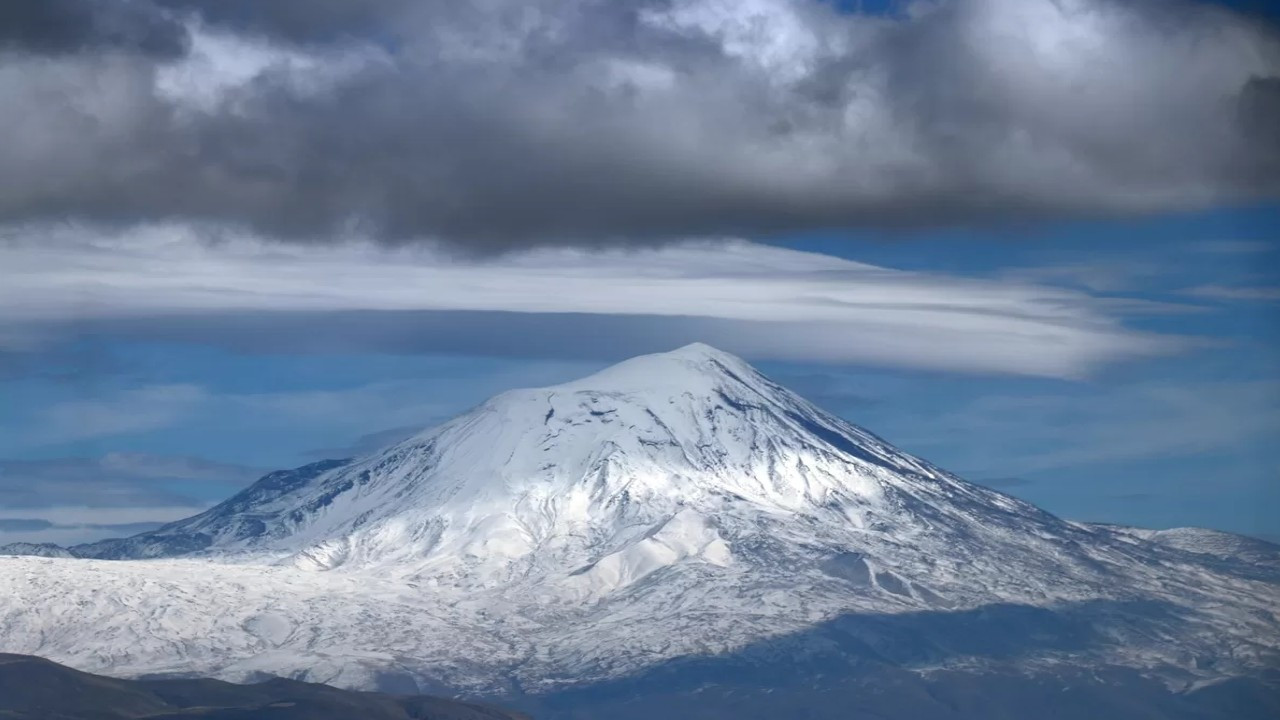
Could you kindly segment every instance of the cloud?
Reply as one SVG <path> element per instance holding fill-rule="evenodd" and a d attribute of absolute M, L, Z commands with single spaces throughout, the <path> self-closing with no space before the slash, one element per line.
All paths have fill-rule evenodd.
<path fill-rule="evenodd" d="M 103 456 L 0 460 L 0 546 L 12 542 L 50 542 L 64 545 L 135 534 L 201 511 L 255 481 L 265 470 L 193 457 L 129 453 L 111 453 Z"/>
<path fill-rule="evenodd" d="M 1116 500 L 1124 502 L 1147 502 L 1155 499 L 1159 496 L 1153 493 L 1141 492 L 1135 492 L 1133 493 L 1123 493 L 1111 495 L 1110 498 Z"/>
<path fill-rule="evenodd" d="M 1280 41 L 1266 21 L 1217 7 L 1178 1 L 1064 0 L 958 0 L 911 3 L 903 13 L 881 16 L 845 13 L 819 0 L 577 0 L 496 0 L 479 4 L 346 1 L 258 3 L 167 2 L 59 3 L 82 22 L 44 25 L 25 17 L 0 68 L 0 120 L 9 136 L 0 149 L 0 222 L 21 223 L 69 219 L 124 227 L 170 220 L 204 224 L 212 235 L 232 227 L 305 243 L 365 236 L 388 242 L 443 242 L 466 252 L 488 253 L 531 245 L 649 243 L 696 235 L 749 235 L 854 226 L 892 227 L 1173 211 L 1274 198 L 1280 193 L 1280 151 L 1274 137 Z M 135 47 L 171 47 L 140 30 L 100 33 L 99 19 L 74 15 L 91 5 L 119 5 L 160 24 L 183 22 L 190 38 L 185 54 L 133 52 Z"/>
<path fill-rule="evenodd" d="M 1188 249 L 1198 252 L 1209 254 L 1245 256 L 1272 253 L 1276 248 L 1276 244 L 1270 241 L 1254 240 L 1227 240 L 1211 240 L 1191 242 L 1187 244 Z"/>
<path fill-rule="evenodd" d="M 37 518 L 59 524 L 153 522 L 152 508 L 165 508 L 164 513 L 171 513 L 174 506 L 189 511 L 206 503 L 205 497 L 221 497 L 245 486 L 264 473 L 259 469 L 197 458 L 165 456 L 136 453 L 115 453 L 93 458 L 59 458 L 32 460 L 0 459 L 0 518 Z M 95 513 L 62 512 L 48 509 L 67 505 L 72 498 L 78 505 L 103 511 Z"/>
<path fill-rule="evenodd" d="M 188 49 L 188 31 L 179 20 L 148 2 L 139 0 L 6 0 L 0 6 L 0 50 L 15 50 L 41 54 L 65 54 L 110 51 L 130 51 L 165 60 L 184 56 Z"/>
<path fill-rule="evenodd" d="M 1280 287 L 1248 286 L 1203 285 L 1186 290 L 1184 294 L 1196 297 L 1215 300 L 1238 301 L 1280 301 Z"/>
<path fill-rule="evenodd" d="M 65 546 L 108 538 L 125 537 L 157 528 L 166 523 L 197 513 L 205 508 L 181 506 L 177 507 L 117 510 L 94 507 L 49 507 L 40 511 L 58 519 L 53 521 L 44 518 L 0 517 L 0 546 L 15 542 L 50 543 Z M 110 518 L 126 518 L 118 523 Z M 130 520 L 145 517 L 149 520 Z"/>
<path fill-rule="evenodd" d="M 309 45 L 340 42 L 379 36 L 387 38 L 398 37 L 404 29 L 397 24 L 414 10 L 414 0 L 273 0 L 269 4 L 248 0 L 155 0 L 156 5 L 179 12 L 194 13 L 204 22 L 213 26 L 253 35 L 263 35 L 290 42 Z"/>
<path fill-rule="evenodd" d="M 874 396 L 871 389 L 850 381 L 844 376 L 830 373 L 816 372 L 784 372 L 770 374 L 774 380 L 818 405 L 836 413 L 851 412 L 879 404 L 883 399 Z"/>
<path fill-rule="evenodd" d="M 361 435 L 347 445 L 336 447 L 313 449 L 303 453 L 308 457 L 314 459 L 337 459 L 363 456 L 397 443 L 423 431 L 428 423 L 421 423 L 413 425 L 397 427 Z"/>
<path fill-rule="evenodd" d="M 171 384 L 148 386 L 123 390 L 108 400 L 91 398 L 54 403 L 42 409 L 37 422 L 23 434 L 25 441 L 31 445 L 44 445 L 143 432 L 165 427 L 204 400 L 203 389 L 191 385 Z"/>
<path fill-rule="evenodd" d="M 1170 264 L 1157 259 L 1125 257 L 1087 262 L 1066 262 L 1036 267 L 1011 268 L 1001 275 L 1009 279 L 1076 287 L 1094 292 L 1114 293 L 1140 290 L 1150 285 L 1152 281 L 1168 275 L 1171 269 Z M 1171 304 L 1165 304 L 1170 310 L 1179 307 Z M 1181 306 L 1183 310 L 1194 309 Z"/>
<path fill-rule="evenodd" d="M 96 460 L 97 469 L 104 472 L 125 475 L 141 479 L 176 479 L 236 485 L 241 485 L 261 474 L 260 470 L 237 465 L 184 456 L 162 456 L 144 453 L 128 452 L 111 452 Z"/>
<path fill-rule="evenodd" d="M 331 427 L 341 427 L 353 432 L 365 430 L 370 422 L 392 423 L 400 427 L 416 427 L 418 431 L 444 420 L 463 409 L 448 401 L 431 392 L 426 381 L 400 381 L 378 382 L 351 388 L 289 392 L 221 395 L 213 399 L 209 405 L 243 414 L 268 418 L 276 422 L 308 423 L 317 418 L 326 418 L 325 423 Z M 370 443 L 378 434 L 361 438 Z M 371 448 L 379 449 L 389 442 Z M 499 376 L 491 379 L 501 382 Z"/>
<path fill-rule="evenodd" d="M 373 383 L 344 389 L 246 393 L 214 393 L 195 385 L 145 385 L 123 388 L 82 389 L 83 397 L 55 402 L 29 410 L 29 416 L 14 423 L 23 427 L 3 443 L 14 451 L 76 443 L 84 440 L 144 435 L 150 432 L 189 425 L 203 417 L 235 417 L 242 423 L 256 422 L 266 427 L 319 425 L 353 434 L 364 431 L 370 421 L 422 429 L 463 409 L 453 402 L 438 399 L 439 388 L 426 382 L 405 380 Z M 130 483 L 155 479 L 224 482 L 230 477 L 238 484 L 259 471 L 195 458 L 159 456 L 143 453 L 114 452 L 92 460 L 0 461 L 0 473 L 10 476 L 6 486 L 10 492 L 21 492 L 29 484 L 44 483 L 54 476 L 72 480 L 85 476 L 128 479 Z M 503 375 L 496 373 L 482 384 L 503 383 Z"/>
<path fill-rule="evenodd" d="M 66 386 L 82 385 L 87 377 L 101 379 L 120 376 L 138 370 L 129 363 L 92 344 L 69 345 L 54 347 L 43 346 L 29 331 L 17 331 L 0 321 L 0 382 L 16 380 L 30 381 L 35 379 Z"/>
<path fill-rule="evenodd" d="M 54 527 L 54 524 L 44 519 L 26 518 L 0 518 L 0 533 L 29 532 L 45 530 Z"/>
<path fill-rule="evenodd" d="M 702 340 L 754 358 L 866 363 L 957 371 L 1077 377 L 1102 364 L 1183 349 L 1187 339 L 1141 333 L 1126 327 L 1110 301 L 1081 292 L 1032 284 L 898 271 L 821 255 L 737 241 L 692 243 L 632 251 L 538 250 L 482 261 L 462 260 L 424 249 L 386 250 L 359 244 L 305 249 L 229 237 L 214 246 L 191 242 L 182 229 L 170 226 L 113 237 L 43 242 L 35 230 L 27 241 L 0 247 L 0 262 L 15 271 L 0 293 L 12 334 L 49 335 L 115 334 L 200 342 L 239 340 L 251 351 L 299 351 L 374 346 L 414 352 L 433 351 L 612 359 L 637 351 L 666 349 L 685 341 Z M 190 387 L 150 389 L 167 397 L 121 419 L 90 404 L 62 409 L 66 429 L 101 435 L 120 422 L 140 426 L 163 421 L 166 411 L 195 399 Z"/>
<path fill-rule="evenodd" d="M 994 477 L 990 478 L 975 479 L 974 481 L 986 486 L 999 489 L 1006 489 L 1010 488 L 1023 487 L 1034 484 L 1032 480 L 1020 477 Z"/>
<path fill-rule="evenodd" d="M 50 543 L 66 547 L 72 545 L 105 539 L 126 537 L 158 528 L 165 523 L 158 522 L 113 524 L 74 524 L 64 525 L 50 524 L 45 528 L 36 530 L 28 529 L 4 530 L 4 521 L 0 519 L 0 546 L 16 543 Z M 191 513 L 187 511 L 185 515 L 180 515 L 171 519 L 178 519 Z"/>
<path fill-rule="evenodd" d="M 1280 433 L 1280 380 L 1203 381 L 1179 383 L 1153 380 L 1111 388 L 1036 395 L 991 394 L 924 421 L 912 417 L 910 427 L 888 428 L 887 436 L 900 446 L 980 477 L 984 473 L 1010 473 L 1018 476 L 1065 469 L 1082 469 L 1140 460 L 1196 457 L 1216 453 L 1230 453 L 1240 459 Z"/>

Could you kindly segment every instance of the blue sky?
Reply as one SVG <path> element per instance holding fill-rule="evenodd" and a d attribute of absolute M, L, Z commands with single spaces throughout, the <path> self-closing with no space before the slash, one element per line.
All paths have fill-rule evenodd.
<path fill-rule="evenodd" d="M 0 159 L 0 540 L 74 542 L 181 517 L 229 495 L 264 471 L 373 449 L 509 388 L 567 381 L 629 356 L 701 341 L 740 355 L 816 402 L 943 466 L 1073 518 L 1154 526 L 1201 525 L 1279 538 L 1280 395 L 1280 36 L 1269 3 L 1099 0 L 795 0 L 485 3 L 466 14 L 450 3 L 285 4 L 272 15 L 240 13 L 219 3 L 92 3 L 53 35 L 36 13 L 1 38 L 0 125 L 11 130 Z"/>

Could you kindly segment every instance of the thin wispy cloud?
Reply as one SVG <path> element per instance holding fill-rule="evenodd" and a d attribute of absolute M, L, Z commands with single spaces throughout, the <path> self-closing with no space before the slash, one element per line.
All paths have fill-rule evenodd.
<path fill-rule="evenodd" d="M 338 458 L 361 457 L 372 453 L 406 439 L 421 432 L 427 423 L 419 422 L 418 424 L 387 429 L 360 435 L 348 444 L 336 447 L 316 448 L 306 451 L 306 456 L 316 459 L 333 459 Z"/>
<path fill-rule="evenodd" d="M 1137 258 L 1127 257 L 1122 260 L 1117 258 L 1105 258 L 1090 262 L 1066 262 L 1042 266 L 1010 269 L 1002 273 L 1002 277 L 1023 281 L 1075 287 L 1098 293 L 1123 293 L 1141 290 L 1170 273 L 1170 262 L 1149 258 Z"/>
<path fill-rule="evenodd" d="M 373 422 L 413 425 L 420 429 L 463 409 L 451 403 L 432 400 L 434 386 L 424 382 L 402 381 L 376 383 L 334 390 L 304 390 L 288 392 L 220 393 L 192 384 L 145 385 L 95 391 L 88 397 L 56 401 L 35 410 L 25 420 L 25 429 L 0 443 L 0 447 L 13 449 L 65 445 L 87 440 L 136 436 L 181 425 L 203 415 L 255 418 L 260 422 L 295 425 L 322 419 L 327 426 L 344 428 L 354 436 Z M 196 479 L 201 472 L 220 475 L 213 465 L 190 465 L 175 457 L 163 464 L 152 455 L 116 452 L 95 461 L 96 473 L 111 475 Z M 41 467 L 48 472 L 60 466 L 41 462 L 33 466 L 15 465 L 6 472 L 13 473 L 17 467 Z M 80 461 L 68 461 L 74 471 Z"/>
<path fill-rule="evenodd" d="M 0 510 L 0 546 L 12 543 L 51 543 L 63 546 L 109 538 L 124 537 L 156 528 L 163 524 L 203 511 L 207 505 L 184 505 L 126 508 L 117 508 L 86 504 L 4 510 Z"/>
<path fill-rule="evenodd" d="M 138 453 L 110 453 L 104 456 L 0 460 L 0 545 L 12 542 L 36 542 L 71 543 L 132 534 L 200 511 L 209 505 L 209 498 L 222 497 L 239 490 L 264 473 L 260 469 L 195 457 Z"/>
<path fill-rule="evenodd" d="M 1083 473 L 1091 467 L 1156 458 L 1191 457 L 1207 453 L 1240 452 L 1280 433 L 1280 382 L 1270 379 L 1190 382 L 1148 381 L 1098 392 L 1029 395 L 995 394 L 980 398 L 912 428 L 889 431 L 891 439 L 928 456 L 931 448 L 945 447 L 953 467 L 968 469 L 976 478 L 985 473 L 1033 473 L 1065 469 Z"/>
<path fill-rule="evenodd" d="M 90 398 L 58 402 L 41 409 L 37 421 L 20 435 L 23 442 L 34 446 L 62 443 L 143 432 L 167 427 L 206 399 L 202 389 L 196 386 L 183 384 L 147 386 L 123 390 L 110 399 Z"/>
<path fill-rule="evenodd" d="M 1187 243 L 1187 248 L 1201 253 L 1221 255 L 1254 256 L 1274 252 L 1277 248 L 1277 243 L 1273 241 L 1229 239 L 1221 239 L 1217 240 L 1206 240 Z"/>
<path fill-rule="evenodd" d="M 1214 300 L 1239 301 L 1280 301 L 1280 286 L 1241 286 L 1203 285 L 1186 290 L 1185 294 L 1190 296 Z"/>

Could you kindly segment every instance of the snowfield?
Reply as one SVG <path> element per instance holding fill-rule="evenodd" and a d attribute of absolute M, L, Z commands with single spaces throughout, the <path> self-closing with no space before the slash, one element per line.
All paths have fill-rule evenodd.
<path fill-rule="evenodd" d="M 1017 660 L 1023 667 L 1110 664 L 1137 669 L 1176 688 L 1259 672 L 1280 657 L 1280 548 L 1211 531 L 1151 531 L 1066 522 L 1014 498 L 965 482 L 826 412 L 768 380 L 740 359 L 700 344 L 669 353 L 639 357 L 572 384 L 500 394 L 473 411 L 366 458 L 321 463 L 273 474 L 208 512 L 136 537 L 70 548 L 71 557 L 0 557 L 0 651 L 44 656 L 81 669 L 115 675 L 200 673 L 239 681 L 269 672 L 351 687 L 500 694 L 542 692 L 632 675 L 679 657 L 731 654 L 766 638 L 802 637 L 814 627 L 840 627 L 840 639 L 785 645 L 798 656 L 831 650 L 923 670 Z"/>

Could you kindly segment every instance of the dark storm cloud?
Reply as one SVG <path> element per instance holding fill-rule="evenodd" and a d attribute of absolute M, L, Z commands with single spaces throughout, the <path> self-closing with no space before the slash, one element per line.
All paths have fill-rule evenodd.
<path fill-rule="evenodd" d="M 354 37 L 374 37 L 391 38 L 398 32 L 397 19 L 416 0 L 155 0 L 156 4 L 176 11 L 198 15 L 204 22 L 236 31 L 261 34 L 301 44 L 334 42 Z"/>
<path fill-rule="evenodd" d="M 188 46 L 188 31 L 177 18 L 144 0 L 4 0 L 0 5 L 0 50 L 9 49 L 45 54 L 56 54 L 115 50 L 132 51 L 163 59 L 171 59 L 184 55 Z"/>
<path fill-rule="evenodd" d="M 1240 92 L 1240 124 L 1254 152 L 1250 154 L 1248 162 L 1252 162 L 1252 170 L 1263 183 L 1280 172 L 1280 76 L 1274 77 L 1251 77 Z"/>
<path fill-rule="evenodd" d="M 164 0 L 167 17 L 201 18 L 214 36 L 275 45 L 278 59 L 230 82 L 209 67 L 241 64 L 254 53 L 194 41 L 187 76 L 142 58 L 101 52 L 102 57 L 18 57 L 0 75 L 1 119 L 13 137 L 0 151 L 0 221 L 36 222 L 67 218 L 121 225 L 173 219 L 306 242 L 367 235 L 389 242 L 439 239 L 472 252 L 499 251 L 531 244 L 649 242 L 690 235 L 750 234 L 852 226 L 911 226 L 1182 210 L 1280 196 L 1280 150 L 1274 141 L 1274 87 L 1268 79 L 1280 73 L 1280 40 L 1264 21 L 1190 3 L 1131 3 L 1114 0 L 954 0 L 904 18 L 843 16 L 817 0 L 761 0 L 737 5 L 698 0 L 444 3 L 376 2 L 207 2 Z M 34 31 L 22 47 L 40 53 Z M 198 100 L 174 85 L 205 90 Z"/>

